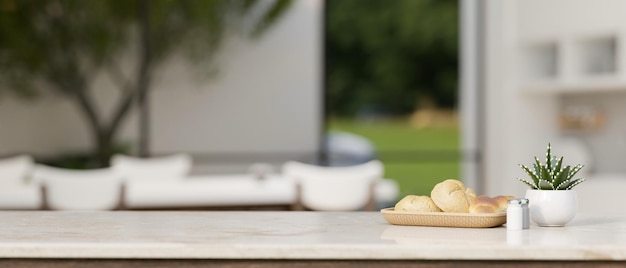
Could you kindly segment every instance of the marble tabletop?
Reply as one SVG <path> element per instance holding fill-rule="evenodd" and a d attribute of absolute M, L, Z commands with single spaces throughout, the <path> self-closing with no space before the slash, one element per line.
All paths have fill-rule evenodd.
<path fill-rule="evenodd" d="M 110 258 L 133 259 L 137 258 L 214 259 L 296 259 L 471 260 L 626 260 L 626 215 L 605 216 L 593 215 L 579 215 L 565 227 L 544 227 L 532 226 L 529 230 L 509 231 L 504 227 L 486 228 L 482 229 L 406 226 L 389 225 L 379 212 L 256 212 L 136 211 L 82 212 L 36 211 L 1 211 L 0 216 L 0 258 Z"/>

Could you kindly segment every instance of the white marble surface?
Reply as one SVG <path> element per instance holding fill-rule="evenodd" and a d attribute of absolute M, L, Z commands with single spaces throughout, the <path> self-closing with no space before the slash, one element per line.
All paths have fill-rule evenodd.
<path fill-rule="evenodd" d="M 520 260 L 626 260 L 626 216 L 606 216 L 578 215 L 567 227 L 542 227 L 532 226 L 530 230 L 518 231 L 508 231 L 503 227 L 479 229 L 405 226 L 389 225 L 378 212 L 329 213 L 325 212 L 186 212 L 128 211 L 98 212 L 64 212 L 46 211 L 18 212 L 2 211 L 0 215 L 0 258 L 147 258 L 262 259 L 397 259 Z"/>

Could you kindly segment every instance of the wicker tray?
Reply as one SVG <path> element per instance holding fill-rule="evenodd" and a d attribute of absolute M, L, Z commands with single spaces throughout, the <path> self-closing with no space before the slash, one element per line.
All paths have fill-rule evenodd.
<path fill-rule="evenodd" d="M 438 212 L 418 212 L 396 211 L 392 208 L 386 208 L 381 210 L 383 217 L 390 223 L 396 225 L 427 226 L 452 227 L 484 228 L 500 226 L 506 222 L 506 213 L 460 213 Z"/>

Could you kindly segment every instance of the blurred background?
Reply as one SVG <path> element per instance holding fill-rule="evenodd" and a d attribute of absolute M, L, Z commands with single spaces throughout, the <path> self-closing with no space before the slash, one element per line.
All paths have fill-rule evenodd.
<path fill-rule="evenodd" d="M 245 172 L 252 163 L 268 163 L 276 168 L 290 159 L 327 166 L 349 166 L 380 158 L 385 168 L 385 177 L 397 181 L 401 194 L 428 194 L 434 184 L 448 178 L 460 178 L 480 193 L 523 195 L 524 186 L 514 179 L 523 175 L 517 163 L 529 164 L 533 156 L 542 156 L 547 142 L 575 141 L 554 149 L 559 156 L 580 148 L 572 160 L 588 161 L 588 174 L 621 174 L 626 171 L 620 161 L 626 156 L 626 125 L 618 118 L 622 115 L 626 74 L 624 69 L 626 24 L 621 13 L 626 4 L 618 0 L 603 0 L 601 5 L 585 1 L 552 0 L 548 1 L 347 0 L 337 1 L 305 0 L 283 1 L 109 1 L 93 2 L 53 0 L 0 0 L 0 155 L 32 154 L 38 162 L 61 167 L 81 169 L 107 166 L 111 155 L 118 153 L 140 156 L 157 156 L 185 152 L 193 157 L 193 174 L 224 174 Z"/>
<path fill-rule="evenodd" d="M 609 188 L 623 189 L 625 171 L 623 163 L 626 156 L 626 126 L 623 119 L 626 96 L 625 42 L 626 24 L 620 10 L 626 7 L 623 1 L 604 0 L 599 2 L 550 0 L 546 1 L 483 1 L 472 5 L 463 1 L 463 29 L 465 42 L 463 46 L 463 76 L 462 94 L 477 94 L 478 120 L 476 124 L 465 120 L 462 129 L 467 142 L 471 140 L 467 135 L 476 132 L 476 143 L 481 150 L 480 175 L 484 190 L 489 193 L 504 192 L 521 195 L 525 186 L 510 182 L 512 178 L 525 176 L 517 164 L 530 164 L 534 156 L 543 157 L 542 149 L 551 143 L 555 154 L 563 157 L 568 165 L 584 164 L 581 176 L 589 180 L 578 187 L 578 192 L 587 192 L 593 184 Z M 461 97 L 467 109 L 462 112 L 467 116 L 472 105 L 467 97 Z M 479 40 L 474 40 L 468 33 L 475 33 Z M 477 77 L 476 81 L 466 80 L 470 77 Z M 472 131 L 472 125 L 480 126 Z"/>
<path fill-rule="evenodd" d="M 331 131 L 343 131 L 353 133 L 366 138 L 374 145 L 376 157 L 384 162 L 386 177 L 394 179 L 399 183 L 402 194 L 428 194 L 435 184 L 447 178 L 459 178 L 460 173 L 458 108 L 458 76 L 459 6 L 457 1 L 330 1 L 326 2 L 326 98 L 327 128 Z"/>
<path fill-rule="evenodd" d="M 2 0 L 3 23 L 2 34 L 2 81 L 0 154 L 7 155 L 26 153 L 35 155 L 39 162 L 62 167 L 89 168 L 104 166 L 112 153 L 153 156 L 182 152 L 193 155 L 195 173 L 240 173 L 253 162 L 265 162 L 277 166 L 290 159 L 327 165 L 354 165 L 377 157 L 384 162 L 386 176 L 398 181 L 403 193 L 427 193 L 434 182 L 459 176 L 457 100 L 457 79 L 458 3 L 454 1 L 321 1 L 315 0 L 261 1 L 247 12 L 246 1 L 151 1 L 144 5 L 141 1 L 111 1 L 95 5 L 74 1 L 22 1 Z M 142 16 L 152 18 L 148 26 Z M 194 13 L 192 9 L 209 11 Z"/>

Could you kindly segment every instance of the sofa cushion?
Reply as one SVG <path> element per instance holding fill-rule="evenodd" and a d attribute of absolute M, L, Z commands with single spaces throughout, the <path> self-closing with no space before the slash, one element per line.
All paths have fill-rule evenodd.
<path fill-rule="evenodd" d="M 192 160 L 190 156 L 185 154 L 178 154 L 174 155 L 146 158 L 141 158 L 124 155 L 116 155 L 112 157 L 111 164 L 111 168 L 125 180 L 150 180 L 173 179 L 175 180 L 185 178 L 190 172 L 192 164 Z"/>
<path fill-rule="evenodd" d="M 30 175 L 34 167 L 34 161 L 31 156 L 22 155 L 1 159 L 0 160 L 0 188 L 17 187 L 25 186 L 26 184 L 30 182 Z"/>

